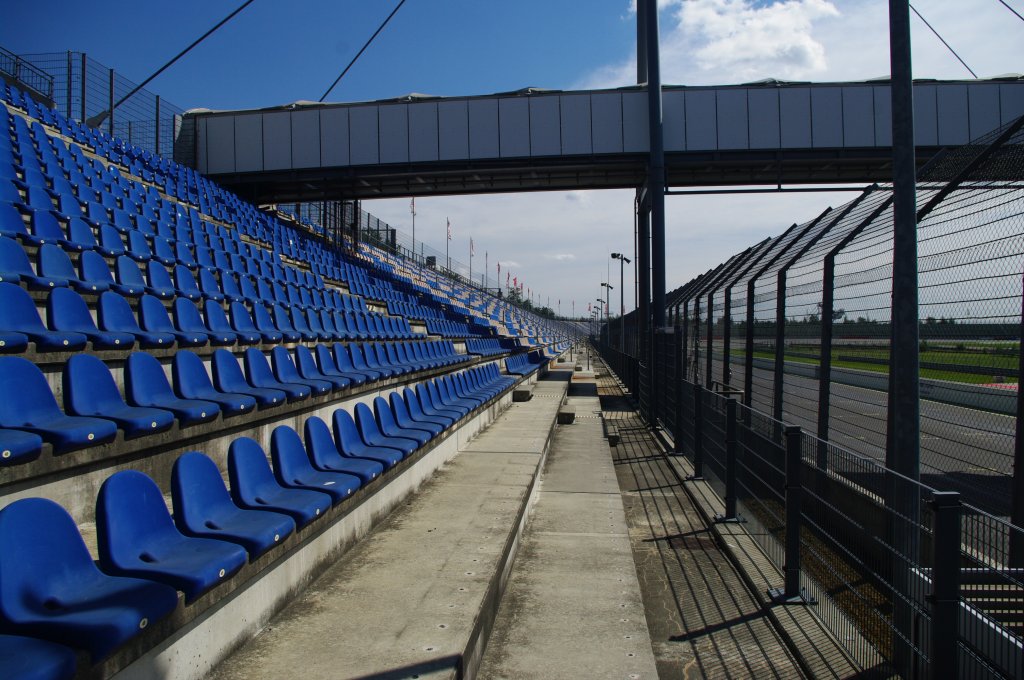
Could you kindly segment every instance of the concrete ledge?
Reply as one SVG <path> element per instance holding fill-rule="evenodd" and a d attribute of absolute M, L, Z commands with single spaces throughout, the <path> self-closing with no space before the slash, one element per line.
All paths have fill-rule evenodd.
<path fill-rule="evenodd" d="M 557 424 L 571 424 L 575 421 L 576 411 L 574 406 L 568 405 L 560 407 L 557 416 Z"/>

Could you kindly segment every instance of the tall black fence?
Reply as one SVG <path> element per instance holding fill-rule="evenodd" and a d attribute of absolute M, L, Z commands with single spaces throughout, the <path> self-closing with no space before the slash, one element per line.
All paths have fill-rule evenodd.
<path fill-rule="evenodd" d="M 633 370 L 640 414 L 672 437 L 675 447 L 726 500 L 726 513 L 744 516 L 766 552 L 785 574 L 778 597 L 820 603 L 815 609 L 864 668 L 882 667 L 907 677 L 938 677 L 951 672 L 960 677 L 1024 677 L 1024 437 L 1017 386 L 1024 364 L 1022 330 L 1024 294 L 1024 118 L 952 153 L 939 157 L 920 173 L 917 198 L 920 304 L 921 480 L 906 479 L 885 468 L 889 369 L 892 296 L 892 189 L 874 184 L 853 200 L 747 249 L 669 294 L 671 332 L 661 329 L 629 346 L 617 338 L 636 337 L 636 317 L 629 314 L 599 347 L 613 370 Z"/>

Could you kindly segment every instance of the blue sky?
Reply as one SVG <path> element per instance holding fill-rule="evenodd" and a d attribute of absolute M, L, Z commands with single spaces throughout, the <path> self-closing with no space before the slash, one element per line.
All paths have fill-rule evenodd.
<path fill-rule="evenodd" d="M 483 94 L 531 86 L 561 88 L 625 86 L 634 79 L 635 19 L 629 0 L 409 0 L 328 100 L 363 101 L 419 92 L 440 95 Z M 660 0 L 664 82 L 680 84 L 729 84 L 769 77 L 820 82 L 885 76 L 888 72 L 886 0 Z M 149 88 L 180 107 L 247 108 L 318 99 L 398 0 L 258 0 L 154 82 Z M 497 261 L 539 293 L 541 302 L 561 300 L 565 314 L 575 298 L 577 313 L 600 294 L 612 251 L 632 252 L 632 191 L 578 192 L 417 199 L 417 236 L 443 252 L 446 219 L 453 223 L 452 257 L 467 260 L 471 235 L 476 244 L 475 272 L 488 251 L 492 276 Z M 240 4 L 240 0 L 172 3 L 60 0 L 56 2 L 8 2 L 0 28 L 0 45 L 16 53 L 81 50 L 135 81 L 142 79 Z M 851 194 L 670 197 L 667 218 L 668 286 L 674 288 L 749 245 L 850 200 Z M 982 77 L 1024 70 L 1024 24 L 994 0 L 915 0 L 915 5 Z M 915 77 L 971 77 L 916 17 L 912 19 Z M 409 200 L 368 201 L 367 210 L 409 232 Z M 1024 0 L 1006 0 L 1023 14 Z"/>

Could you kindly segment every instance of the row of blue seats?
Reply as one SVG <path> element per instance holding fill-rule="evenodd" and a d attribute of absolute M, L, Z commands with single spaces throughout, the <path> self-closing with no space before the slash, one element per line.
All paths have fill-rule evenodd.
<path fill-rule="evenodd" d="M 104 223 L 96 224 L 83 217 L 67 217 L 49 210 L 29 211 L 28 227 L 18 207 L 0 197 L 0 235 L 17 239 L 23 243 L 37 246 L 45 243 L 58 244 L 68 250 L 79 252 L 90 249 L 108 257 L 126 255 L 141 263 L 155 260 L 166 266 L 182 265 L 192 271 L 231 272 L 264 280 L 269 285 L 293 285 L 312 292 L 325 291 L 322 279 L 314 274 L 276 263 L 266 250 L 251 245 L 230 240 L 223 242 L 231 246 L 221 246 L 221 237 L 204 235 L 198 238 L 188 233 L 188 240 L 183 240 L 181 232 L 170 237 L 141 230 L 124 230 L 113 224 Z M 193 237 L 201 243 L 192 243 Z"/>
<path fill-rule="evenodd" d="M 492 366 L 478 368 L 375 399 L 372 412 L 367 404 L 356 404 L 355 418 L 342 408 L 332 414 L 334 433 L 318 416 L 306 419 L 303 438 L 289 426 L 278 426 L 271 435 L 272 469 L 260 444 L 246 436 L 233 441 L 228 452 L 229 491 L 216 464 L 201 452 L 186 452 L 175 461 L 170 484 L 174 513 L 170 515 L 158 486 L 147 476 L 131 469 L 115 473 L 101 487 L 95 508 L 99 562 L 94 563 L 71 517 L 57 503 L 41 498 L 20 499 L 0 511 L 0 573 L 5 574 L 0 597 L 0 623 L 5 631 L 86 650 L 97 663 L 176 608 L 180 590 L 189 604 L 283 541 L 445 431 L 476 408 L 501 394 L 511 383 Z M 75 658 L 50 645 L 25 641 L 25 652 L 51 673 L 40 677 L 71 677 Z M 3 653 L 19 640 L 0 637 L 0 673 L 6 677 L 24 668 L 24 662 Z"/>
<path fill-rule="evenodd" d="M 500 338 L 470 338 L 466 340 L 466 349 L 469 354 L 484 356 L 493 356 L 510 352 L 513 348 Z"/>
<path fill-rule="evenodd" d="M 400 319 L 354 312 L 301 311 L 297 309 L 290 315 L 279 304 L 267 308 L 257 301 L 250 309 L 238 302 L 231 302 L 226 313 L 220 303 L 205 301 L 202 314 L 197 305 L 186 297 L 175 298 L 170 315 L 164 302 L 152 295 L 142 295 L 138 303 L 138 318 L 126 298 L 110 290 L 99 295 L 97 307 L 98 323 L 94 321 L 86 301 L 76 292 L 68 288 L 55 288 L 46 296 L 47 326 L 43 325 L 31 296 L 20 286 L 4 281 L 4 275 L 0 275 L 0 352 L 22 352 L 33 342 L 37 351 L 77 351 L 90 343 L 93 349 L 129 349 L 136 344 L 145 349 L 289 343 L 322 341 L 383 339 L 392 340 L 420 340 L 425 336 L 403 330 Z"/>
<path fill-rule="evenodd" d="M 143 351 L 129 354 L 124 371 L 124 397 L 105 363 L 91 355 L 74 355 L 65 363 L 62 374 L 63 413 L 59 407 L 42 372 L 32 363 L 18 357 L 0 357 L 0 465 L 28 462 L 39 456 L 43 441 L 50 442 L 56 455 L 113 441 L 119 428 L 127 439 L 165 431 L 177 420 L 182 427 L 212 420 L 221 412 L 226 417 L 296 401 L 371 382 L 425 370 L 456 366 L 470 359 L 454 352 L 450 344 L 437 341 L 412 344 L 374 343 L 315 347 L 297 346 L 294 358 L 283 346 L 272 349 L 270 363 L 261 351 L 251 348 L 245 351 L 242 363 L 227 349 L 216 350 L 212 356 L 212 382 L 200 358 L 187 350 L 176 353 L 171 369 L 175 387 L 173 391 L 158 359 Z"/>
<path fill-rule="evenodd" d="M 136 295 L 146 292 L 165 299 L 180 295 L 196 300 L 204 298 L 220 301 L 227 299 L 233 301 L 254 300 L 317 309 L 337 309 L 349 311 L 368 311 L 363 300 L 332 288 L 311 289 L 299 284 L 275 282 L 215 266 L 198 268 L 195 273 L 185 264 L 173 264 L 173 278 L 166 268 L 167 262 L 157 257 L 136 256 L 135 251 L 120 253 L 103 245 L 95 249 L 77 250 L 74 243 L 44 243 L 38 246 L 35 270 L 26 252 L 19 252 L 19 245 L 7 235 L 0 235 L 0 277 L 6 276 L 4 280 L 17 281 L 22 275 L 37 288 L 52 288 L 54 278 L 80 289 L 98 292 L 112 288 L 121 294 Z M 114 270 L 110 269 L 107 259 L 114 259 Z M 71 256 L 78 259 L 77 270 Z M 4 205 L 0 203 L 0 222 Z"/>
<path fill-rule="evenodd" d="M 516 354 L 505 359 L 505 364 L 506 370 L 509 374 L 522 375 L 529 375 L 535 372 L 540 368 L 548 363 L 549 360 L 538 351 L 532 351 L 527 353 Z"/>
<path fill-rule="evenodd" d="M 43 121 L 51 127 L 113 163 L 130 167 L 133 174 L 160 187 L 169 195 L 199 207 L 202 212 L 223 220 L 236 213 L 237 199 L 191 169 L 169 161 L 97 130 L 93 130 L 50 109 L 37 106 L 27 97 L 22 101 L 28 101 L 28 109 L 22 106 L 11 98 L 6 100 L 32 117 Z M 265 238 L 269 235 L 251 227 L 260 226 L 247 223 L 240 225 L 245 233 Z M 49 137 L 54 145 L 62 144 L 61 140 L 56 140 L 35 121 L 30 124 L 33 131 Z M 25 122 L 19 116 L 9 115 L 9 122 L 15 127 Z"/>

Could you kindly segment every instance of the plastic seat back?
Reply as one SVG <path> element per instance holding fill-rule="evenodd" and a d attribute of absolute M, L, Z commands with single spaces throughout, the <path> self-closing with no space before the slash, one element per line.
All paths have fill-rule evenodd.
<path fill-rule="evenodd" d="M 74 521 L 62 507 L 50 500 L 41 498 L 25 498 L 14 502 L 0 510 L 0 568 L 0 619 L 24 634 L 62 642 L 73 640 L 75 645 L 90 652 L 94 662 L 99 661 L 154 622 L 164 617 L 177 606 L 178 596 L 174 589 L 157 583 L 107 576 L 97 568 Z"/>
<path fill-rule="evenodd" d="M 175 527 L 160 490 L 152 479 L 136 470 L 123 470 L 108 477 L 102 485 L 97 498 L 96 511 L 97 543 L 101 567 L 107 572 L 151 579 L 171 585 L 185 593 L 186 602 L 190 602 L 210 588 L 229 577 L 245 564 L 247 556 L 243 548 L 223 541 L 186 537 Z"/>
<path fill-rule="evenodd" d="M 328 494 L 312 490 L 283 488 L 275 478 L 263 449 L 256 441 L 247 437 L 238 437 L 230 444 L 228 455 L 228 466 L 231 497 L 237 505 L 244 508 L 277 510 L 289 514 L 301 528 L 326 512 L 332 506 L 332 499 Z"/>

